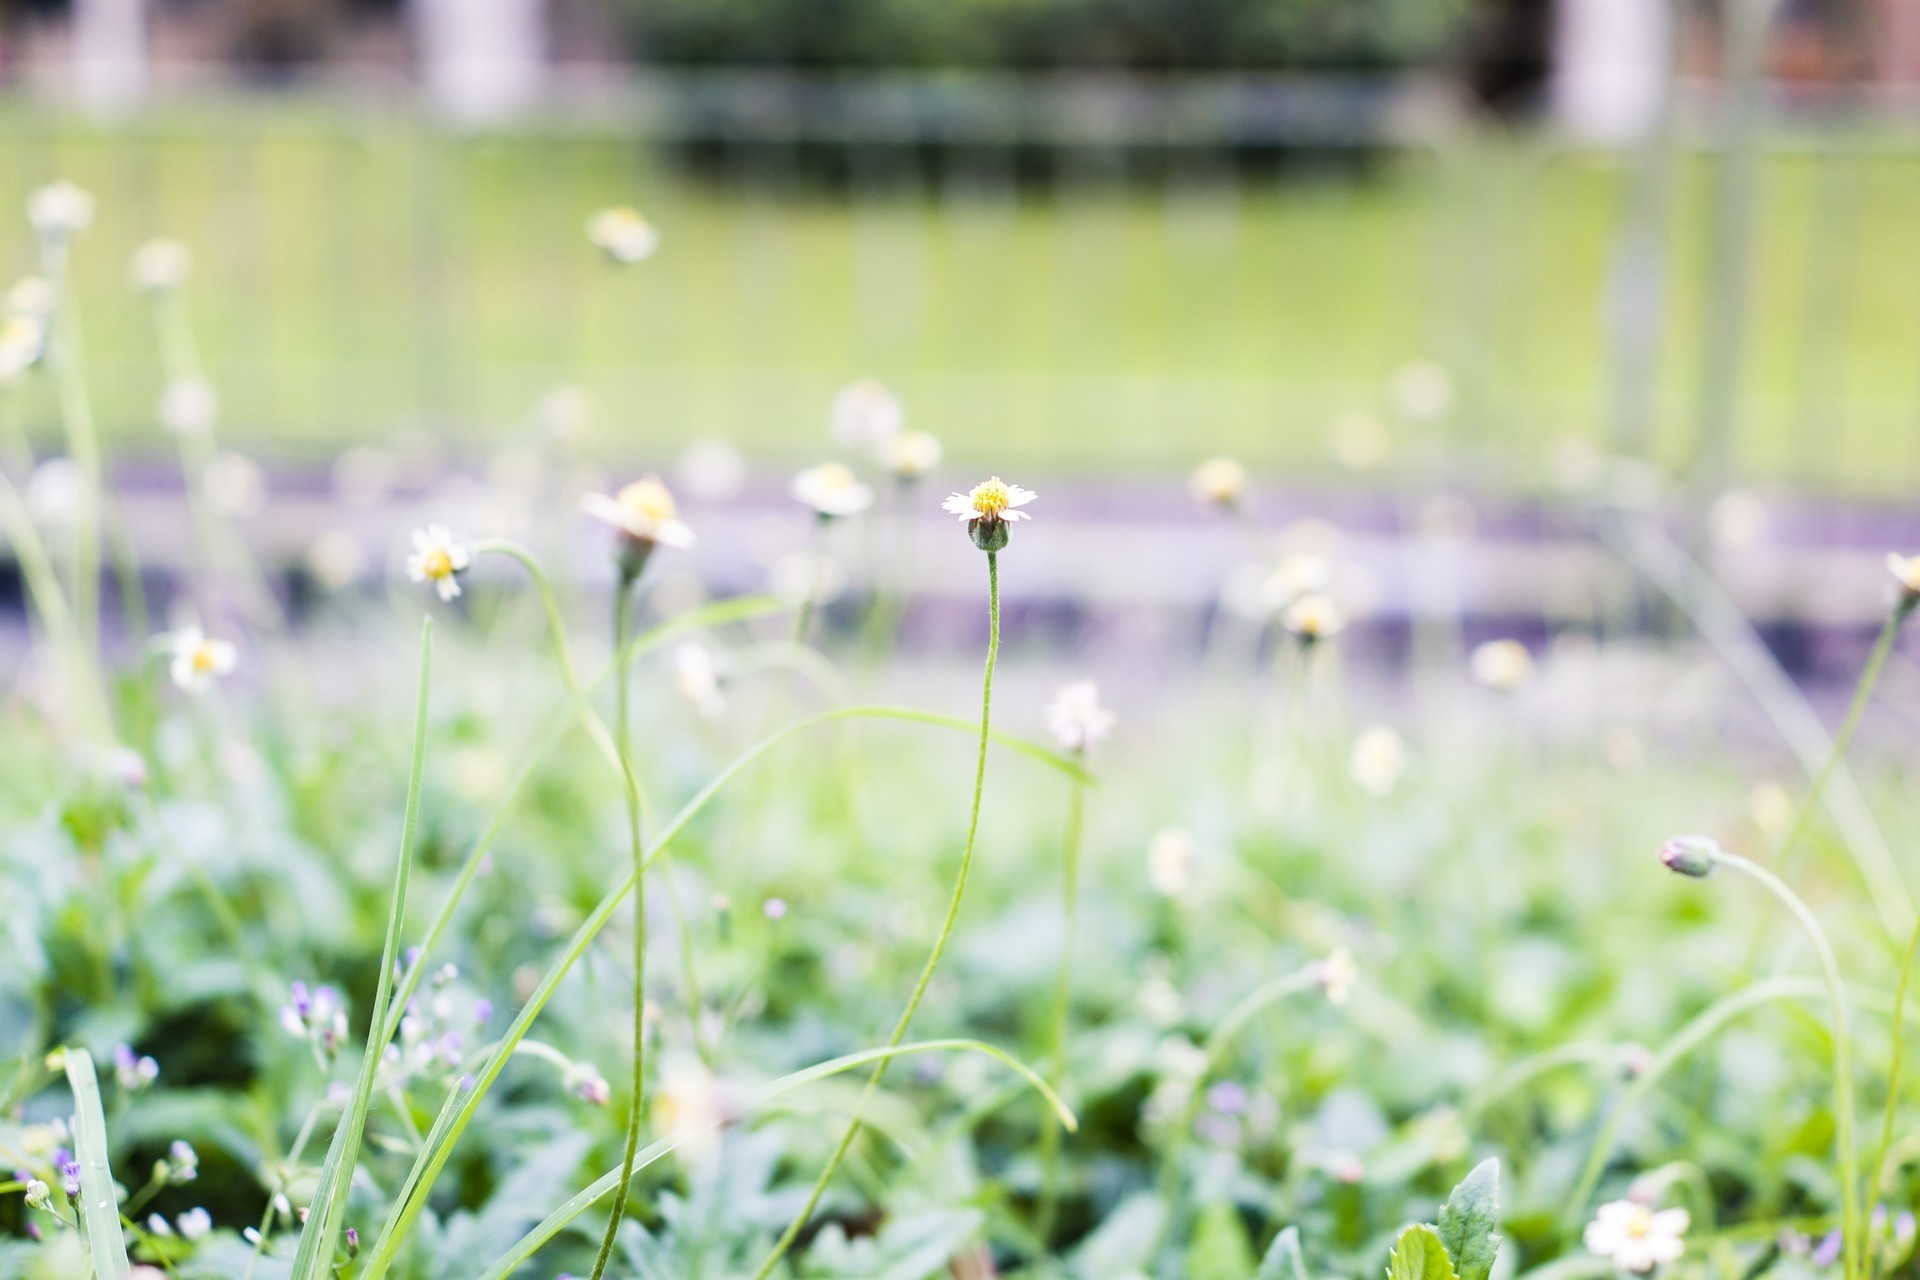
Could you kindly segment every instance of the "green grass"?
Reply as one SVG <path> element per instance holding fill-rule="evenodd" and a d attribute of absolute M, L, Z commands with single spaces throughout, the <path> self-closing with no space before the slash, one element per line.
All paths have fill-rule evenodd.
<path fill-rule="evenodd" d="M 1603 323 L 1606 281 L 1627 184 L 1615 158 L 1481 139 L 1440 156 L 1383 162 L 1370 177 L 1176 188 L 1092 182 L 1056 195 L 1014 189 L 987 173 L 939 192 L 843 198 L 700 181 L 616 133 L 577 130 L 456 138 L 403 116 L 251 102 L 162 112 L 135 128 L 102 130 L 15 104 L 0 112 L 0 209 L 17 209 L 33 184 L 64 174 L 99 194 L 102 217 L 81 245 L 78 270 L 103 422 L 118 439 L 151 438 L 157 363 L 141 309 L 126 305 L 125 258 L 150 233 L 185 238 L 198 257 L 192 304 L 234 441 L 306 455 L 416 427 L 483 442 L 510 433 L 540 391 L 565 378 L 591 389 L 617 452 L 650 453 L 707 433 L 798 459 L 818 450 L 825 404 L 838 384 L 865 372 L 899 385 L 919 423 L 946 438 L 956 459 L 1016 467 L 1149 467 L 1226 449 L 1267 465 L 1326 466 L 1330 424 L 1355 408 L 1387 412 L 1386 380 L 1408 358 L 1438 356 L 1457 372 L 1463 400 L 1445 442 L 1452 454 L 1536 473 L 1563 436 L 1604 434 L 1609 358 Z M 1819 486 L 1895 489 L 1920 471 L 1920 238 L 1920 149 L 1900 140 L 1852 158 L 1778 152 L 1763 163 L 1737 458 L 1743 473 Z M 1681 163 L 1673 204 L 1672 312 L 1662 342 L 1656 449 L 1674 463 L 1691 453 L 1710 173 L 1697 156 Z M 664 228 L 657 260 L 625 272 L 596 260 L 580 230 L 590 209 L 633 202 Z M 0 265 L 28 270 L 31 240 L 21 219 L 0 240 Z M 14 412 L 50 425 L 51 406 L 29 393 Z"/>

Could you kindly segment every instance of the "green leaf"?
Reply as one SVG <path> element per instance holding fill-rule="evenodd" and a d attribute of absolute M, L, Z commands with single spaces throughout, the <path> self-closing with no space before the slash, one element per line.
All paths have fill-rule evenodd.
<path fill-rule="evenodd" d="M 1498 1159 L 1489 1158 L 1478 1165 L 1456 1186 L 1439 1214 L 1438 1232 L 1452 1260 L 1459 1280 L 1487 1280 L 1502 1241 L 1498 1231 Z"/>
<path fill-rule="evenodd" d="M 1253 1280 L 1308 1280 L 1297 1227 L 1289 1226 L 1280 1232 L 1271 1244 Z"/>
<path fill-rule="evenodd" d="M 1207 1204 L 1198 1217 L 1187 1252 L 1185 1275 L 1191 1280 L 1249 1280 L 1254 1275 L 1255 1261 L 1245 1229 L 1232 1203 L 1222 1200 Z"/>
<path fill-rule="evenodd" d="M 131 1269 L 121 1225 L 117 1195 L 108 1160 L 106 1128 L 94 1064 L 88 1052 L 78 1047 L 64 1050 L 65 1070 L 75 1103 L 73 1134 L 76 1159 L 80 1165 L 80 1209 L 96 1280 L 125 1280 Z"/>
<path fill-rule="evenodd" d="M 1436 1229 L 1423 1223 L 1405 1228 L 1393 1250 L 1388 1265 L 1388 1280 L 1457 1280 L 1457 1275 L 1446 1247 Z"/>

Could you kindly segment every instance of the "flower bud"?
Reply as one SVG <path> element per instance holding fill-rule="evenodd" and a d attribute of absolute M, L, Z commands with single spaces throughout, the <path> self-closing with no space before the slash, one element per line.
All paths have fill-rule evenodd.
<path fill-rule="evenodd" d="M 967 530 L 975 546 L 984 552 L 999 552 L 1009 544 L 1010 526 L 1005 520 L 980 517 L 969 520 Z"/>
<path fill-rule="evenodd" d="M 1718 844 L 1710 836 L 1675 836 L 1662 845 L 1659 853 L 1660 859 L 1667 868 L 1679 874 L 1702 879 L 1710 874 L 1721 852 Z"/>

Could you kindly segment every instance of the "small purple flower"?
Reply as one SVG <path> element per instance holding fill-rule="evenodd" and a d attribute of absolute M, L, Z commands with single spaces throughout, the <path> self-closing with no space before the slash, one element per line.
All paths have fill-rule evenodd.
<path fill-rule="evenodd" d="M 1836 1229 L 1823 1238 L 1812 1254 L 1810 1260 L 1817 1267 L 1823 1268 L 1833 1266 L 1841 1257 L 1843 1242 L 1842 1233 Z"/>
<path fill-rule="evenodd" d="M 1236 1082 L 1223 1080 L 1215 1083 L 1207 1090 L 1207 1104 L 1215 1110 L 1228 1115 L 1237 1114 L 1245 1109 L 1249 1100 L 1249 1096 L 1245 1088 Z"/>
<path fill-rule="evenodd" d="M 767 919 L 776 921 L 785 918 L 789 909 L 787 902 L 783 898 L 773 897 L 767 899 L 763 906 L 763 913 Z"/>
<path fill-rule="evenodd" d="M 491 1001 L 483 998 L 475 1001 L 472 1008 L 473 1018 L 476 1024 L 483 1025 L 492 1019 L 494 1007 Z"/>

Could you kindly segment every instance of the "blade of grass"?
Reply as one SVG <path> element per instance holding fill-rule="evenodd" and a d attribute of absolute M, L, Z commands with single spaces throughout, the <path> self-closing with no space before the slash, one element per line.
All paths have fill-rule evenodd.
<path fill-rule="evenodd" d="M 96 1280 L 126 1280 L 131 1271 L 108 1154 L 105 1121 L 93 1059 L 85 1049 L 71 1048 L 64 1051 L 65 1071 L 75 1102 L 73 1133 L 76 1159 L 80 1165 L 80 1210 Z"/>
<path fill-rule="evenodd" d="M 430 616 L 423 623 L 413 743 L 400 849 L 390 901 L 389 914 L 373 1010 L 368 1023 L 367 1042 L 350 1107 L 339 1122 L 297 1247 L 291 1274 L 293 1280 L 318 1280 L 331 1274 L 335 1238 L 339 1233 L 367 1119 L 375 1077 L 387 1039 L 382 1034 L 387 1024 L 387 1010 L 394 980 L 414 840 L 417 826 L 425 749 L 431 654 L 432 621 Z"/>
<path fill-rule="evenodd" d="M 909 1054 L 958 1050 L 983 1053 L 1005 1062 L 1043 1097 L 1068 1131 L 1077 1131 L 1077 1119 L 1039 1073 L 1005 1051 L 980 1041 L 968 1039 L 940 1039 L 856 1052 L 781 1077 L 760 1088 L 740 1109 L 747 1115 L 790 1091 L 819 1080 L 871 1063 Z M 567 1201 L 528 1233 L 510 1251 L 484 1272 L 480 1280 L 503 1280 L 550 1239 L 615 1188 L 622 1170 L 615 1168 Z M 676 1129 L 639 1152 L 633 1167 L 636 1173 L 694 1138 L 720 1127 L 720 1122 Z"/>

